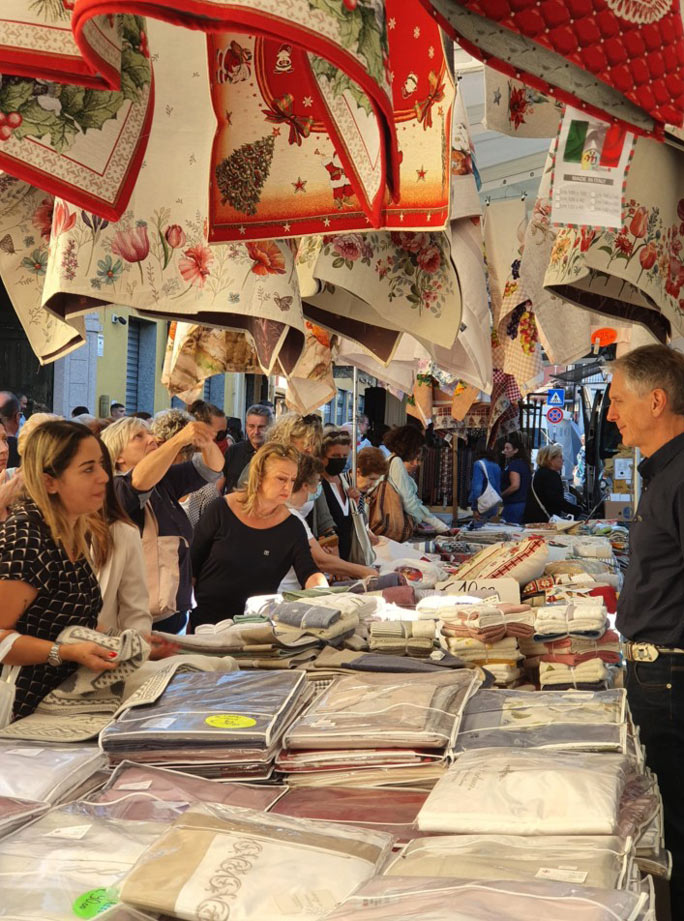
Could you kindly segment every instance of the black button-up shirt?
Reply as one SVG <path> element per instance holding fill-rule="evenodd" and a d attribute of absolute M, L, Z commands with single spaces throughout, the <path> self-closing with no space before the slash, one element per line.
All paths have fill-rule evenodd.
<path fill-rule="evenodd" d="M 244 469 L 250 462 L 255 453 L 255 450 L 250 441 L 246 439 L 231 446 L 226 453 L 224 466 L 225 486 L 225 493 L 229 493 L 236 489 L 241 474 Z"/>
<path fill-rule="evenodd" d="M 684 648 L 684 434 L 680 434 L 668 442 L 640 464 L 638 469 L 643 479 L 643 489 L 634 520 L 630 528 L 630 562 L 618 603 L 617 626 L 623 636 L 634 641 L 650 642 L 657 645 Z"/>

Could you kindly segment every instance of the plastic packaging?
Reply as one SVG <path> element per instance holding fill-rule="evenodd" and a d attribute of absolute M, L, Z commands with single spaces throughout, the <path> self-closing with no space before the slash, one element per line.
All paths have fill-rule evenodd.
<path fill-rule="evenodd" d="M 377 877 L 362 887 L 336 910 L 326 917 L 326 921 L 463 921 L 528 921 L 535 918 L 557 921 L 641 921 L 641 911 L 649 902 L 646 894 L 617 890 L 587 888 L 570 883 L 549 881 L 527 882 L 461 882 L 454 880 L 401 877 Z"/>
<path fill-rule="evenodd" d="M 620 755 L 497 748 L 465 752 L 437 783 L 418 816 L 418 827 L 424 831 L 458 834 L 583 835 L 612 835 L 617 833 L 620 801 L 630 770 L 630 761 Z"/>
<path fill-rule="evenodd" d="M 478 677 L 471 670 L 450 670 L 446 673 L 413 674 L 401 677 L 391 674 L 359 674 L 336 680 L 285 733 L 284 744 L 287 749 L 302 749 L 372 748 L 380 747 L 444 749 L 455 734 L 467 698 L 477 687 Z"/>
<path fill-rule="evenodd" d="M 387 857 L 393 840 L 390 836 L 353 827 L 319 823 L 215 805 L 201 805 L 188 810 L 142 857 L 127 877 L 121 889 L 121 900 L 139 909 L 167 913 L 178 919 L 227 918 L 236 921 L 267 918 L 279 921 L 300 921 L 303 915 L 311 921 L 326 914 L 376 872 L 377 868 Z"/>
<path fill-rule="evenodd" d="M 77 787 L 90 776 L 106 765 L 106 759 L 95 745 L 84 745 L 25 742 L 12 740 L 0 740 L 0 795 L 41 802 L 55 803 Z"/>

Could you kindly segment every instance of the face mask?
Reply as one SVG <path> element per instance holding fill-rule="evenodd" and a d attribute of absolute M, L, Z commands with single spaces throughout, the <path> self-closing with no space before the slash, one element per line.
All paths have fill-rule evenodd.
<path fill-rule="evenodd" d="M 302 517 L 306 517 L 310 513 L 313 508 L 314 504 L 314 500 L 310 498 L 310 499 L 303 503 L 297 510 Z"/>
<path fill-rule="evenodd" d="M 322 485 L 319 481 L 316 491 L 312 493 L 308 493 L 308 500 L 312 502 L 316 501 L 322 493 Z"/>
<path fill-rule="evenodd" d="M 328 458 L 326 464 L 326 473 L 330 476 L 336 476 L 342 473 L 345 468 L 347 460 L 346 458 Z"/>

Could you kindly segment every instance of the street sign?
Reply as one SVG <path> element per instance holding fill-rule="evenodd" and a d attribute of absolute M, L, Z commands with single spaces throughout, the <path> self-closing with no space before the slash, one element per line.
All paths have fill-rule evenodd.
<path fill-rule="evenodd" d="M 548 421 L 553 424 L 557 424 L 561 422 L 563 418 L 563 411 L 557 407 L 553 407 L 548 410 L 546 416 Z"/>
<path fill-rule="evenodd" d="M 549 389 L 547 393 L 547 405 L 554 407 L 564 408 L 565 403 L 565 389 L 561 388 L 557 388 L 555 389 Z"/>

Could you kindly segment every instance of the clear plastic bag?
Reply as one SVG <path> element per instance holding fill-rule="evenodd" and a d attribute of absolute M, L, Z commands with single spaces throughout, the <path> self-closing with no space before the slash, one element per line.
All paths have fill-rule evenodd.
<path fill-rule="evenodd" d="M 370 748 L 381 747 L 445 749 L 455 732 L 468 696 L 477 688 L 477 675 L 471 670 L 450 670 L 446 673 L 414 674 L 400 677 L 392 674 L 360 674 L 337 679 L 286 732 L 284 742 L 285 748 L 302 749 Z"/>
<path fill-rule="evenodd" d="M 74 803 L 51 810 L 35 822 L 0 841 L 0 873 L 3 879 L 0 916 L 13 921 L 71 921 L 79 917 L 91 917 L 119 901 L 117 886 L 138 858 L 163 832 L 169 820 L 175 817 L 167 811 L 160 814 L 161 821 L 152 822 L 113 817 L 111 808 Z M 130 803 L 118 812 L 130 812 L 132 807 Z"/>
<path fill-rule="evenodd" d="M 387 876 L 458 877 L 476 880 L 525 880 L 544 879 L 609 889 L 628 888 L 633 879 L 632 869 L 634 854 L 630 839 L 607 836 L 584 836 L 562 837 L 555 836 L 475 835 L 451 836 L 446 835 L 412 840 L 384 871 Z"/>
<path fill-rule="evenodd" d="M 127 877 L 121 889 L 121 901 L 143 910 L 167 913 L 178 919 L 227 918 L 236 921 L 267 918 L 282 921 L 301 921 L 302 914 L 312 921 L 327 913 L 374 874 L 387 857 L 393 840 L 389 835 L 357 828 L 264 814 L 252 811 L 214 805 L 201 805 L 188 810 L 142 857 Z"/>
<path fill-rule="evenodd" d="M 97 771 L 106 765 L 106 759 L 95 745 L 84 745 L 25 742 L 13 740 L 0 740 L 0 795 L 41 802 L 55 803 Z"/>
<path fill-rule="evenodd" d="M 630 770 L 630 761 L 620 755 L 497 748 L 465 752 L 437 783 L 418 816 L 418 827 L 424 831 L 458 834 L 584 835 L 612 835 L 617 833 L 620 801 Z"/>
<path fill-rule="evenodd" d="M 641 921 L 641 913 L 648 902 L 647 894 L 618 890 L 587 888 L 570 883 L 549 881 L 527 882 L 461 882 L 457 880 L 382 876 L 375 878 L 361 888 L 336 910 L 326 917 L 326 921 L 410 921 L 417 918 L 423 921 L 529 921 L 535 917 L 552 921 Z"/>

